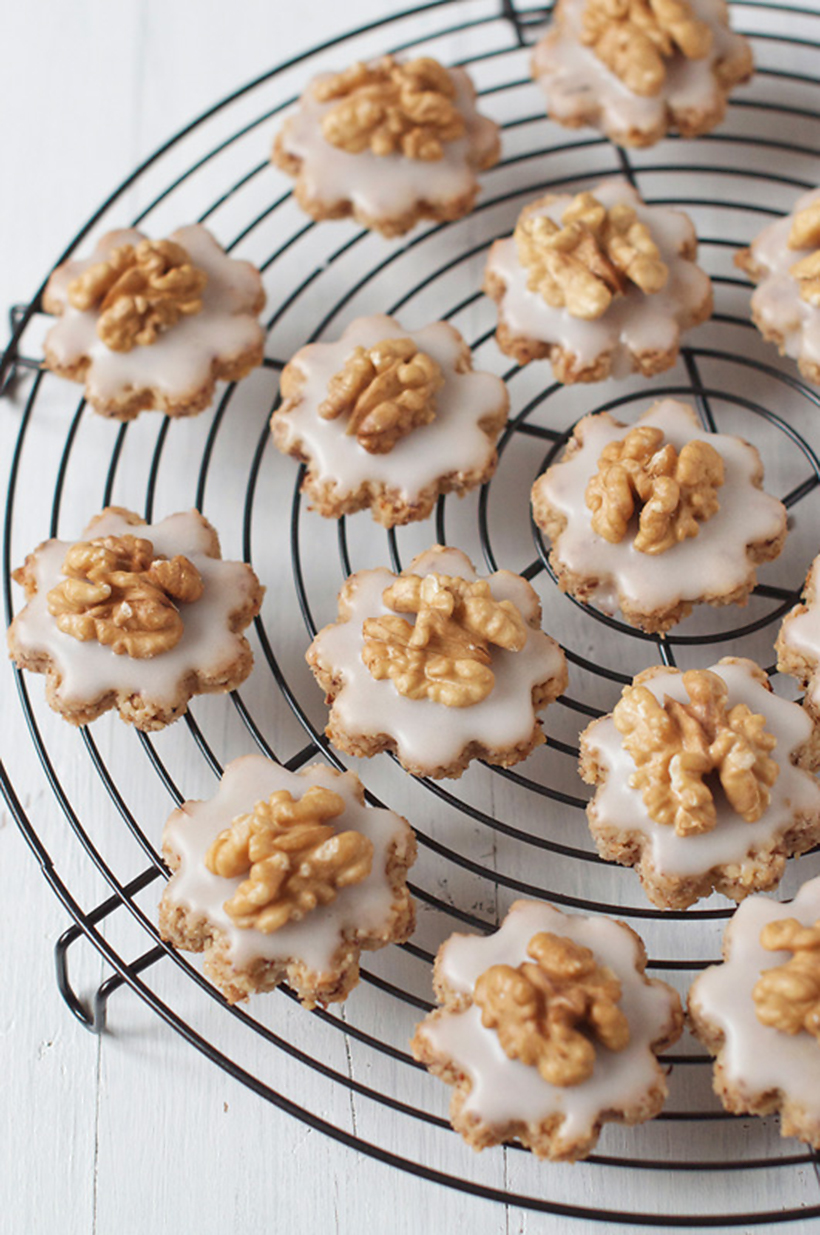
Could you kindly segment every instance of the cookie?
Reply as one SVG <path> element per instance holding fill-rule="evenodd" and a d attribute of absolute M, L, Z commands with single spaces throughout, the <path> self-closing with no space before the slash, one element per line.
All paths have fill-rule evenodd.
<path fill-rule="evenodd" d="M 340 73 L 322 73 L 312 80 L 300 99 L 298 109 L 285 123 L 275 140 L 271 161 L 296 181 L 294 192 L 301 209 L 317 220 L 352 217 L 361 225 L 390 237 L 402 235 L 422 220 L 451 221 L 471 212 L 479 189 L 476 173 L 494 165 L 500 156 L 499 126 L 477 112 L 475 90 L 467 73 L 461 68 L 446 68 L 430 57 L 407 60 L 386 56 L 367 63 L 358 63 Z"/>
<path fill-rule="evenodd" d="M 610 615 L 620 610 L 626 622 L 648 632 L 665 632 L 690 613 L 695 603 L 744 605 L 756 584 L 756 566 L 779 556 L 787 533 L 787 511 L 781 502 L 762 491 L 763 466 L 757 449 L 739 437 L 705 431 L 690 406 L 667 398 L 652 405 L 631 428 L 605 413 L 588 415 L 577 423 L 563 457 L 534 482 L 532 493 L 533 515 L 538 526 L 552 542 L 550 561 L 562 590 Z"/>
<path fill-rule="evenodd" d="M 389 810 L 367 807 L 359 777 L 316 764 L 295 773 L 260 755 L 239 757 L 226 767 L 214 798 L 185 803 L 170 816 L 163 832 L 163 853 L 173 873 L 162 898 L 159 914 L 161 936 L 179 949 L 205 953 L 204 969 L 231 1003 L 287 982 L 306 1008 L 343 1000 L 358 982 L 360 952 L 407 940 L 414 928 L 414 906 L 407 889 L 406 875 L 416 856 L 415 838 L 405 819 Z"/>
<path fill-rule="evenodd" d="M 758 285 L 751 298 L 752 319 L 763 337 L 776 345 L 780 353 L 796 360 L 801 374 L 810 382 L 820 385 L 820 188 L 803 195 L 796 201 L 793 212 L 767 226 L 748 247 L 735 255 L 735 262 Z"/>
<path fill-rule="evenodd" d="M 593 382 L 637 371 L 649 377 L 673 366 L 678 358 L 681 333 L 711 317 L 713 300 L 711 280 L 695 262 L 698 238 L 687 214 L 660 206 L 647 206 L 626 179 L 614 178 L 576 195 L 547 195 L 523 208 L 513 235 L 494 242 L 485 269 L 484 290 L 498 305 L 497 341 L 502 351 L 524 364 L 536 359 L 549 359 L 556 379 L 562 383 Z"/>
<path fill-rule="evenodd" d="M 217 380 L 238 381 L 263 361 L 265 333 L 257 318 L 266 301 L 260 274 L 250 263 L 229 258 L 208 230 L 199 224 L 177 229 L 168 240 L 151 241 L 134 228 L 105 233 L 89 258 L 67 260 L 52 273 L 43 295 L 43 310 L 61 319 L 48 331 L 44 344 L 45 366 L 56 374 L 85 384 L 85 398 L 100 415 L 123 421 L 134 419 L 141 410 L 154 409 L 173 417 L 193 415 L 210 406 Z"/>
<path fill-rule="evenodd" d="M 782 877 L 787 857 L 804 852 L 820 841 L 820 786 L 809 770 L 820 763 L 820 741 L 809 717 L 799 706 L 773 695 L 766 673 L 750 660 L 726 657 L 708 670 L 681 671 L 658 666 L 645 670 L 625 689 L 613 713 L 589 724 L 580 738 L 580 772 L 583 779 L 598 788 L 587 808 L 588 824 L 602 858 L 636 868 L 647 897 L 658 907 L 683 909 L 715 890 L 738 902 L 753 892 L 772 889 Z"/>
<path fill-rule="evenodd" d="M 675 4 L 648 4 L 634 0 L 615 6 L 604 0 L 559 0 L 551 26 L 535 48 L 531 73 L 545 95 L 549 117 L 567 127 L 594 126 L 619 146 L 644 147 L 653 145 L 673 129 L 686 139 L 712 131 L 724 118 L 729 92 L 752 76 L 755 62 L 747 38 L 730 30 L 725 0 L 675 0 Z"/>
<path fill-rule="evenodd" d="M 460 550 L 436 546 L 420 555 L 398 576 L 383 568 L 358 572 L 348 578 L 338 597 L 338 620 L 318 632 L 306 656 L 331 708 L 326 733 L 336 748 L 357 757 L 369 757 L 386 750 L 393 752 L 406 770 L 418 776 L 459 777 L 474 757 L 505 767 L 520 761 L 545 740 L 536 713 L 566 690 L 566 663 L 561 649 L 540 627 L 541 609 L 536 593 L 526 580 L 503 569 L 483 579 Z M 413 625 L 405 619 L 415 613 Z"/>
<path fill-rule="evenodd" d="M 440 948 L 435 962 L 434 987 L 442 1007 L 428 1015 L 418 1028 L 410 1046 L 415 1057 L 455 1089 L 449 1115 L 454 1128 L 477 1150 L 515 1138 L 541 1158 L 573 1162 L 592 1152 L 604 1122 L 636 1124 L 658 1115 L 667 1095 L 666 1077 L 656 1055 L 680 1038 L 683 1017 L 678 993 L 662 981 L 645 977 L 646 953 L 640 937 L 624 923 L 613 919 L 564 913 L 549 904 L 524 900 L 515 902 L 498 931 L 486 937 L 453 934 Z"/>
<path fill-rule="evenodd" d="M 369 507 L 375 520 L 388 528 L 428 517 L 440 495 L 451 491 L 461 495 L 491 479 L 497 460 L 495 443 L 508 418 L 509 400 L 504 383 L 492 374 L 473 371 L 470 351 L 457 329 L 442 321 L 408 332 L 393 318 L 377 315 L 354 320 L 336 343 L 314 343 L 299 350 L 284 370 L 281 381 L 283 403 L 271 416 L 271 429 L 277 448 L 307 464 L 303 488 L 313 507 L 326 517 L 337 518 Z"/>
<path fill-rule="evenodd" d="M 733 1114 L 780 1115 L 782 1136 L 793 1136 L 820 1150 L 820 1075 L 817 1064 L 820 1017 L 820 877 L 805 883 L 794 900 L 784 904 L 756 895 L 740 904 L 727 928 L 723 945 L 723 963 L 711 966 L 694 981 L 688 996 L 688 1018 L 694 1033 L 715 1058 L 713 1085 L 725 1108 Z"/>
<path fill-rule="evenodd" d="M 174 514 L 151 526 L 129 510 L 110 506 L 92 519 L 79 542 L 47 540 L 29 555 L 13 577 L 26 591 L 27 604 L 15 617 L 8 631 L 9 652 L 19 667 L 46 675 L 46 696 L 50 706 L 73 724 L 86 724 L 114 706 L 122 718 L 145 732 L 162 728 L 183 714 L 192 695 L 229 691 L 242 684 L 253 666 L 252 650 L 242 633 L 259 611 L 264 591 L 250 565 L 221 560 L 218 533 L 197 510 Z"/>
<path fill-rule="evenodd" d="M 803 705 L 815 724 L 820 726 L 820 612 L 818 608 L 818 582 L 820 578 L 820 555 L 811 564 L 806 580 L 803 600 L 784 617 L 776 642 L 778 671 L 794 677 L 805 691 Z"/>

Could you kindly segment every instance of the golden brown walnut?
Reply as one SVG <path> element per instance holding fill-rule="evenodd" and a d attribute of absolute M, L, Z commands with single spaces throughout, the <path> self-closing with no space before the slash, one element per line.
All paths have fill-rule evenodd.
<path fill-rule="evenodd" d="M 332 902 L 340 889 L 359 883 L 371 873 L 374 844 L 355 829 L 337 833 L 329 821 L 344 813 L 345 801 L 337 792 L 315 785 L 296 801 L 287 789 L 274 792 L 268 800 L 259 800 L 249 813 L 237 816 L 215 839 L 204 858 L 210 872 L 226 878 L 246 876 L 224 907 L 238 927 L 271 934 L 290 921 L 299 921 L 317 907 Z"/>
<path fill-rule="evenodd" d="M 788 247 L 797 250 L 810 248 L 815 249 L 820 247 L 820 201 L 815 201 L 795 214 L 792 220 L 788 241 Z"/>
<path fill-rule="evenodd" d="M 624 1050 L 630 1038 L 628 1021 L 618 1005 L 621 998 L 621 983 L 608 967 L 598 966 L 592 951 L 568 938 L 541 931 L 528 942 L 527 953 L 533 960 L 514 967 L 503 964 L 493 965 L 478 978 L 472 999 L 482 1010 L 482 1025 L 496 1030 L 501 1045 L 508 1057 L 537 1068 L 544 1081 L 562 1087 L 580 1084 L 593 1074 L 595 1059 L 594 1039 L 613 1052 Z"/>
<path fill-rule="evenodd" d="M 152 345 L 160 334 L 174 325 L 182 318 L 200 312 L 203 305 L 202 297 L 208 274 L 193 265 L 187 251 L 171 240 L 141 240 L 137 246 L 127 244 L 114 249 L 107 258 L 92 265 L 68 285 L 68 300 L 71 305 L 83 311 L 94 309 L 98 312 L 97 333 L 106 346 L 115 351 L 129 352 L 134 346 Z"/>
<path fill-rule="evenodd" d="M 415 625 L 393 614 L 364 621 L 362 659 L 375 680 L 391 679 L 399 693 L 412 699 L 428 699 L 452 707 L 469 707 L 487 697 L 493 689 L 494 679 L 489 648 L 491 644 L 514 652 L 523 649 L 527 638 L 527 626 L 513 602 L 493 600 L 487 580 L 468 582 L 463 579 L 434 573 L 423 577 L 412 575 L 401 577 L 383 593 L 384 604 L 398 613 L 416 613 Z"/>
<path fill-rule="evenodd" d="M 355 436 L 364 449 L 373 454 L 387 454 L 398 441 L 420 426 L 430 423 L 435 417 L 435 395 L 444 383 L 443 373 L 434 359 L 418 349 L 410 338 L 394 338 L 381 341 L 369 349 L 359 346 L 346 360 L 343 369 L 334 375 L 329 382 L 327 399 L 319 405 L 318 415 L 327 420 L 347 415 L 346 434 Z"/>
<path fill-rule="evenodd" d="M 563 212 L 561 228 L 547 215 L 524 214 L 519 220 L 514 235 L 520 262 L 528 271 L 527 288 L 540 294 L 552 307 L 565 307 L 570 315 L 592 321 L 605 313 L 614 298 L 623 295 L 631 283 L 647 294 L 654 294 L 664 286 L 668 277 L 668 270 L 646 224 L 639 221 L 633 207 L 619 203 L 607 210 L 589 191 L 575 196 Z"/>
<path fill-rule="evenodd" d="M 463 137 L 466 130 L 464 118 L 453 102 L 455 87 L 449 72 L 434 58 L 419 58 L 402 64 L 390 55 L 370 64 L 358 63 L 351 68 L 315 84 L 312 90 L 320 102 L 339 100 L 322 118 L 322 132 L 328 142 L 350 153 L 359 153 L 367 149 L 379 156 L 401 153 L 407 157 L 424 161 L 437 161 L 444 157 L 444 143 Z"/>
<path fill-rule="evenodd" d="M 140 659 L 156 656 L 176 645 L 183 634 L 183 620 L 175 603 L 193 603 L 202 596 L 203 584 L 199 572 L 187 557 L 178 555 L 171 559 L 155 558 L 152 541 L 128 534 L 75 543 L 68 551 L 62 569 L 67 578 L 48 592 L 47 605 L 60 630 L 81 641 L 96 640 L 116 653 Z"/>
<path fill-rule="evenodd" d="M 820 307 L 820 250 L 819 248 L 790 267 L 790 272 L 798 282 L 801 298 L 815 307 Z"/>
<path fill-rule="evenodd" d="M 773 951 L 788 950 L 794 954 L 783 965 L 764 970 L 752 993 L 758 1019 L 764 1024 L 794 1035 L 804 1030 L 811 1034 L 820 1042 L 820 920 L 808 928 L 794 918 L 772 920 L 761 931 L 760 942 L 765 949 Z"/>
<path fill-rule="evenodd" d="M 713 36 L 709 24 L 696 19 L 687 0 L 587 0 L 582 22 L 581 42 L 591 47 L 602 62 L 621 79 L 630 91 L 644 97 L 655 96 L 660 92 L 666 79 L 667 61 L 678 52 L 688 59 L 699 59 L 708 55 L 712 48 Z"/>
<path fill-rule="evenodd" d="M 595 532 L 610 543 L 618 543 L 625 537 L 634 514 L 638 510 L 638 528 L 633 542 L 636 550 L 649 554 L 658 554 L 689 538 L 697 536 L 701 525 L 717 513 L 719 506 L 717 490 L 724 482 L 724 466 L 722 458 L 710 444 L 700 439 L 691 440 L 678 452 L 670 442 L 663 446 L 664 432 L 652 426 L 643 425 L 634 427 L 622 440 L 610 442 L 600 454 L 597 474 L 591 477 L 585 492 L 586 505 L 592 512 L 591 526 Z"/>
<path fill-rule="evenodd" d="M 681 677 L 690 702 L 682 703 L 665 696 L 662 705 L 645 685 L 627 686 L 613 712 L 613 721 L 637 767 L 628 784 L 640 791 L 651 818 L 662 825 L 672 826 L 680 837 L 708 832 L 716 825 L 716 810 L 713 791 L 704 778 L 714 772 L 733 811 L 749 823 L 758 821 L 771 800 L 771 789 L 779 774 L 779 765 L 770 756 L 777 739 L 765 729 L 765 717 L 754 713 L 743 703 L 726 710 L 728 689 L 722 678 L 709 670 L 690 670 Z"/>

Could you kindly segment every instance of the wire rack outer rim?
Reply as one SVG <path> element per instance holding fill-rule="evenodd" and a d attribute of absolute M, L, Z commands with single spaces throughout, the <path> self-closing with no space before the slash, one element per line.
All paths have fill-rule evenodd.
<path fill-rule="evenodd" d="M 89 912 L 84 912 L 55 870 L 53 862 L 21 804 L 5 769 L 0 761 L 0 791 L 52 890 L 75 922 L 57 944 L 59 988 L 74 1015 L 89 1029 L 101 1029 L 96 1012 L 91 1017 L 69 984 L 64 960 L 68 945 L 81 935 L 86 937 L 114 971 L 115 976 L 102 984 L 97 993 L 127 983 L 154 1011 L 192 1045 L 234 1077 L 274 1105 L 343 1144 L 374 1159 L 427 1180 L 486 1199 L 563 1217 L 603 1219 L 630 1225 L 705 1226 L 776 1223 L 820 1216 L 820 1206 L 747 1214 L 660 1215 L 569 1205 L 504 1191 L 456 1177 L 382 1149 L 334 1126 L 269 1088 L 198 1035 L 142 982 L 138 973 L 156 958 L 152 951 L 132 962 L 124 962 L 96 928 L 96 923 L 124 900 L 116 894 Z M 435 10 L 454 5 L 459 0 L 433 0 L 338 35 L 279 64 L 232 93 L 197 116 L 146 158 L 111 194 L 83 226 L 54 265 L 70 256 L 105 212 L 150 167 L 189 133 L 256 87 L 288 69 L 336 45 L 376 29 Z M 0 357 L 0 390 L 18 358 L 17 345 L 32 315 L 39 310 L 46 279 L 27 306 L 17 306 L 12 315 L 12 335 L 6 351 Z M 517 11 L 514 0 L 500 0 L 500 11 L 485 21 L 506 19 L 512 23 L 520 46 L 526 46 L 525 31 L 548 15 L 549 6 Z M 12 504 L 18 452 L 14 453 L 4 533 L 6 565 L 10 541 Z M 815 12 L 789 5 L 745 0 L 746 8 L 779 8 L 802 15 L 817 16 Z M 18 438 L 18 450 L 40 380 L 34 384 Z M 126 892 L 141 880 L 160 872 L 145 872 L 119 891 Z M 633 178 L 626 157 L 619 151 L 626 174 Z M 432 30 L 424 37 L 440 37 L 449 31 Z M 9 610 L 9 582 L 6 570 L 6 606 Z M 481 19 L 464 23 L 461 29 L 481 24 Z M 177 180 L 157 201 L 177 187 Z M 18 674 L 18 687 L 26 691 Z"/>

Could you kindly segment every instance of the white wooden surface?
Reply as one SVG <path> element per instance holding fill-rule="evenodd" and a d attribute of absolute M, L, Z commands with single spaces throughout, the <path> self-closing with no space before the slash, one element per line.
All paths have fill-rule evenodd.
<path fill-rule="evenodd" d="M 485 1235 L 602 1229 L 599 1225 L 531 1215 L 436 1188 L 348 1151 L 274 1110 L 203 1059 L 128 992 L 120 992 L 111 1004 L 111 1032 L 95 1040 L 75 1023 L 58 997 L 52 969 L 52 945 L 68 921 L 6 814 L 0 815 L 0 928 L 4 942 L 0 972 L 0 1032 L 5 1067 L 0 1132 L 0 1232 L 72 1235 L 289 1229 L 344 1232 L 446 1232 L 457 1226 Z M 298 49 L 386 12 L 384 0 L 353 0 L 345 7 L 320 0 L 219 3 L 213 0 L 77 0 L 69 6 L 41 0 L 3 0 L 3 163 L 0 199 L 0 306 L 27 299 L 68 239 L 110 190 L 152 149 L 209 104 Z M 50 836 L 59 832 L 59 816 L 31 754 L 8 671 L 3 670 L 0 749 L 33 820 Z M 300 1077 L 305 1105 L 389 1148 L 393 1137 L 390 1112 L 368 1110 L 305 1071 Z M 95 827 L 100 789 L 72 731 L 55 723 L 38 707 L 56 760 Z M 755 1192 L 735 1194 L 728 1207 L 779 1207 L 778 1178 L 776 1172 L 754 1179 Z M 498 1179 L 514 1190 L 533 1186 L 519 1155 L 496 1155 Z M 86 864 L 69 848 L 60 873 L 93 900 Z M 562 1168 L 558 1190 L 569 1203 L 585 1202 L 581 1175 Z M 89 990 L 104 972 L 96 956 L 78 953 L 80 985 Z M 9 459 L 18 419 L 5 408 L 0 419 L 0 458 Z M 717 1180 L 689 1178 L 680 1203 L 699 1205 Z M 367 1081 L 369 1064 L 354 1049 L 351 1057 L 326 1061 Z M 458 1148 L 442 1141 L 442 1169 L 473 1170 Z M 306 1017 L 298 1029 L 305 1050 L 326 1048 Z M 812 1173 L 806 1172 L 804 1204 L 816 1204 L 820 1191 Z M 47 414 L 34 446 L 49 455 Z M 622 1177 L 615 1173 L 608 1203 L 618 1206 Z M 141 785 L 128 783 L 127 791 L 139 800 Z M 500 860 L 494 844 L 481 860 Z M 760 1132 L 748 1134 L 760 1153 Z M 31 491 L 32 521 L 39 495 Z M 487 845 L 477 828 L 472 843 Z M 41 682 L 31 683 L 39 705 Z M 489 918 L 496 906 L 480 906 Z"/>

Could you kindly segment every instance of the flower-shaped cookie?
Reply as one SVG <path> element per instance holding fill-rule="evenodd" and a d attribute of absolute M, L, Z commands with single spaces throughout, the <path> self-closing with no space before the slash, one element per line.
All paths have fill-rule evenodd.
<path fill-rule="evenodd" d="M 667 983 L 645 977 L 646 953 L 641 938 L 624 923 L 607 918 L 565 914 L 549 904 L 520 900 L 513 905 L 498 931 L 486 937 L 455 934 L 441 946 L 435 962 L 434 986 L 443 1006 L 421 1021 L 411 1045 L 414 1056 L 455 1089 L 449 1116 L 454 1127 L 477 1150 L 516 1137 L 539 1157 L 563 1161 L 582 1159 L 595 1147 L 603 1122 L 639 1123 L 658 1115 L 667 1094 L 665 1075 L 655 1056 L 679 1039 L 682 1027 L 681 999 Z"/>
<path fill-rule="evenodd" d="M 711 280 L 696 263 L 697 239 L 691 220 L 681 211 L 645 204 L 629 182 L 616 177 L 578 195 L 546 195 L 523 209 L 513 235 L 496 241 L 490 249 L 483 288 L 498 305 L 499 321 L 496 337 L 501 349 L 522 364 L 548 357 L 556 378 L 564 383 L 597 381 L 638 371 L 649 377 L 670 367 L 677 361 L 681 333 L 710 317 L 713 303 Z"/>
<path fill-rule="evenodd" d="M 730 90 L 751 77 L 755 65 L 748 40 L 729 29 L 726 0 L 589 0 L 559 0 L 552 24 L 535 49 L 531 73 L 545 94 L 550 118 L 570 128 L 592 124 L 620 146 L 652 146 L 672 128 L 688 139 L 710 131 L 723 120 Z"/>
<path fill-rule="evenodd" d="M 383 568 L 357 572 L 346 581 L 338 598 L 338 620 L 317 633 L 306 657 L 331 707 L 326 733 L 336 747 L 354 756 L 367 757 L 389 749 L 412 774 L 439 777 L 459 777 L 474 757 L 507 767 L 526 757 L 544 739 L 536 713 L 561 694 L 567 683 L 566 661 L 558 644 L 540 629 L 540 603 L 529 582 L 503 569 L 483 579 L 462 551 L 436 546 L 420 555 L 398 576 Z"/>
<path fill-rule="evenodd" d="M 801 374 L 809 381 L 820 385 L 820 187 L 801 196 L 796 202 L 792 213 L 767 226 L 747 248 L 736 254 L 735 261 L 758 286 L 752 295 L 751 304 L 753 321 L 765 339 L 776 344 L 780 353 L 796 360 Z"/>
<path fill-rule="evenodd" d="M 477 172 L 496 164 L 500 150 L 498 125 L 477 113 L 474 88 L 468 74 L 460 68 L 447 69 L 431 57 L 407 61 L 388 56 L 368 63 L 359 63 L 342 72 L 319 74 L 303 93 L 299 106 L 277 135 L 271 157 L 274 164 L 296 179 L 295 194 L 300 206 L 316 220 L 354 217 L 361 225 L 391 237 L 405 233 L 421 219 L 454 220 L 471 212 L 478 190 Z"/>
<path fill-rule="evenodd" d="M 196 509 L 172 515 L 153 525 L 123 508 L 109 507 L 93 518 L 77 543 L 53 539 L 42 543 L 13 575 L 26 590 L 27 604 L 15 617 L 8 631 L 9 652 L 19 667 L 46 674 L 46 693 L 49 704 L 72 724 L 85 724 L 115 706 L 122 717 L 144 731 L 160 729 L 183 714 L 192 695 L 233 690 L 248 676 L 254 662 L 250 646 L 241 633 L 259 611 L 264 591 L 250 565 L 221 560 L 217 532 Z"/>
<path fill-rule="evenodd" d="M 774 696 L 765 672 L 750 660 L 726 657 L 708 670 L 681 671 L 658 666 L 645 670 L 625 689 L 613 713 L 591 723 L 580 737 L 580 772 L 585 782 L 599 786 L 587 809 L 589 826 L 602 858 L 636 868 L 647 897 L 659 907 L 685 908 L 714 889 L 738 902 L 752 892 L 774 888 L 783 875 L 787 856 L 803 853 L 820 839 L 820 784 L 806 769 L 816 767 L 820 753 L 811 721 L 801 707 Z"/>
<path fill-rule="evenodd" d="M 776 643 L 778 671 L 793 676 L 805 691 L 803 705 L 816 725 L 820 725 L 820 604 L 818 600 L 818 585 L 820 581 L 820 555 L 811 564 L 806 580 L 803 601 L 788 613 L 784 619 Z"/>
<path fill-rule="evenodd" d="M 757 449 L 739 437 L 704 431 L 690 406 L 668 399 L 653 404 L 630 428 L 605 413 L 589 415 L 577 423 L 563 458 L 535 481 L 531 494 L 535 521 L 552 542 L 550 561 L 563 591 L 610 614 L 620 608 L 625 621 L 646 631 L 665 631 L 684 618 L 696 603 L 744 605 L 756 582 L 756 566 L 779 556 L 787 532 L 787 512 L 782 503 L 762 491 L 763 466 Z"/>
<path fill-rule="evenodd" d="M 781 1114 L 781 1135 L 794 1136 L 820 1150 L 820 1081 L 818 1027 L 820 1023 L 820 877 L 805 883 L 794 900 L 784 904 L 762 896 L 752 896 L 739 906 L 727 928 L 723 944 L 723 963 L 710 967 L 696 979 L 689 991 L 688 1016 L 694 1032 L 715 1058 L 714 1088 L 726 1109 L 735 1114 Z"/>
<path fill-rule="evenodd" d="M 231 1003 L 287 981 L 306 1007 L 343 1000 L 358 982 L 360 953 L 407 939 L 414 929 L 414 907 L 406 886 L 406 874 L 416 857 L 415 837 L 405 819 L 389 810 L 367 807 L 359 777 L 316 764 L 294 774 L 263 756 L 244 756 L 227 765 L 214 798 L 184 803 L 165 823 L 162 852 L 174 873 L 163 895 L 159 918 L 161 935 L 180 949 L 205 953 L 205 970 Z"/>
<path fill-rule="evenodd" d="M 428 517 L 439 495 L 455 490 L 460 496 L 490 478 L 497 462 L 495 443 L 507 419 L 509 402 L 505 384 L 492 374 L 472 371 L 470 351 L 458 330 L 441 321 L 409 332 L 391 317 L 377 315 L 354 320 L 336 343 L 314 343 L 299 350 L 282 373 L 283 402 L 270 419 L 276 447 L 308 464 L 303 488 L 320 514 L 334 518 L 369 507 L 377 521 L 388 527 Z"/>
<path fill-rule="evenodd" d="M 43 310 L 61 318 L 47 333 L 44 346 L 46 366 L 63 377 L 85 383 L 85 397 L 98 413 L 119 420 L 132 420 L 143 409 L 157 409 L 171 416 L 195 415 L 210 405 L 217 380 L 238 381 L 263 361 L 264 331 L 257 318 L 266 300 L 259 272 L 248 262 L 231 259 L 203 225 L 179 228 L 166 240 L 150 241 L 136 229 L 112 231 L 101 237 L 91 257 L 66 261 L 52 273 L 43 295 Z"/>

